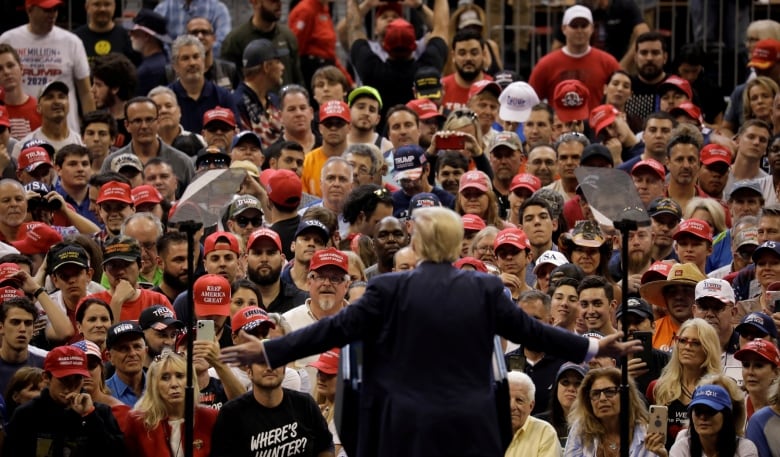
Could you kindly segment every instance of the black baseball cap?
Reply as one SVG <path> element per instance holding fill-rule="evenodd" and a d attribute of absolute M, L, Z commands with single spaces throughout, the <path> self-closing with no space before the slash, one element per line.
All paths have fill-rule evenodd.
<path fill-rule="evenodd" d="M 122 339 L 127 338 L 135 339 L 144 337 L 143 331 L 139 325 L 132 321 L 122 321 L 109 328 L 105 346 L 110 349 Z"/>

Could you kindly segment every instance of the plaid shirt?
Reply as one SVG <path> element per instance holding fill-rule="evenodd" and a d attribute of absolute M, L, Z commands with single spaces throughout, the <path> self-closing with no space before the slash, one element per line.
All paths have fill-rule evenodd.
<path fill-rule="evenodd" d="M 219 0 L 181 0 L 163 0 L 154 8 L 155 12 L 167 18 L 167 27 L 168 35 L 173 39 L 187 32 L 186 24 L 192 17 L 204 17 L 210 22 L 214 30 L 216 40 L 213 47 L 213 56 L 219 56 L 222 42 L 232 28 L 230 15 L 227 6 Z"/>

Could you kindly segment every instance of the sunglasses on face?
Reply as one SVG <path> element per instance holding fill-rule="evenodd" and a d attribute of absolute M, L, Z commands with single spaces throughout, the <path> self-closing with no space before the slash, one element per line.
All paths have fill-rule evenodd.
<path fill-rule="evenodd" d="M 262 224 L 262 216 L 258 216 L 253 218 L 250 218 L 242 216 L 237 216 L 234 221 L 238 224 L 240 228 L 244 228 L 251 223 L 253 227 L 260 227 Z"/>

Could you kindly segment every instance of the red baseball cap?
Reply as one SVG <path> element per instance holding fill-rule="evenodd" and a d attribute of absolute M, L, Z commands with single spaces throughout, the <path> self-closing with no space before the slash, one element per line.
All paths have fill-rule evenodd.
<path fill-rule="evenodd" d="M 405 56 L 414 51 L 417 47 L 415 31 L 413 26 L 408 21 L 398 18 L 390 22 L 385 29 L 385 35 L 382 44 L 383 49 L 392 56 Z"/>
<path fill-rule="evenodd" d="M 302 195 L 302 182 L 296 173 L 290 170 L 282 169 L 266 169 L 261 174 L 260 181 L 267 191 L 269 199 L 274 203 L 278 205 L 289 209 L 293 209 L 298 207 L 301 201 Z"/>
<path fill-rule="evenodd" d="M 588 119 L 588 100 L 590 96 L 588 88 L 581 82 L 577 80 L 564 80 L 555 86 L 553 97 L 553 105 L 555 112 L 560 120 L 564 122 L 569 122 Z"/>
<path fill-rule="evenodd" d="M 307 365 L 317 369 L 317 370 L 329 375 L 333 375 L 338 374 L 340 350 L 339 348 L 335 348 L 321 354 L 317 360 Z"/>
<path fill-rule="evenodd" d="M 479 231 L 486 228 L 486 224 L 482 218 L 476 215 L 472 214 L 465 214 L 461 216 L 463 224 L 465 230 Z"/>
<path fill-rule="evenodd" d="M 10 243 L 24 255 L 43 254 L 47 253 L 55 244 L 61 242 L 63 239 L 62 235 L 52 227 L 42 222 L 21 223 L 17 235 L 17 240 Z"/>
<path fill-rule="evenodd" d="M 141 185 L 131 189 L 131 194 L 134 206 L 137 207 L 140 205 L 151 203 L 158 204 L 163 201 L 163 197 L 159 191 L 154 187 L 150 185 Z"/>
<path fill-rule="evenodd" d="M 654 159 L 650 158 L 650 159 L 641 160 L 634 165 L 631 170 L 632 175 L 636 173 L 640 169 L 649 169 L 655 173 L 659 176 L 661 180 L 665 180 L 666 176 L 666 171 L 664 167 L 661 163 Z"/>
<path fill-rule="evenodd" d="M 314 271 L 325 266 L 331 265 L 339 268 L 347 274 L 349 273 L 348 264 L 348 258 L 346 254 L 334 248 L 330 247 L 322 250 L 316 251 L 313 256 L 310 262 L 310 271 Z"/>
<path fill-rule="evenodd" d="M 484 192 L 488 192 L 488 190 L 492 189 L 492 185 L 490 182 L 490 178 L 483 172 L 477 170 L 473 170 L 465 173 L 461 176 L 459 186 L 459 192 L 469 188 L 474 188 Z"/>
<path fill-rule="evenodd" d="M 15 263 L 6 262 L 0 264 L 0 284 L 3 284 L 10 280 L 16 281 L 13 277 L 20 271 L 19 266 Z"/>
<path fill-rule="evenodd" d="M 63 3 L 61 0 L 25 0 L 25 8 L 28 8 L 32 6 L 37 6 L 44 9 L 48 9 L 53 8 L 59 6 Z"/>
<path fill-rule="evenodd" d="M 338 118 L 343 120 L 348 123 L 351 122 L 351 118 L 349 106 L 344 102 L 340 100 L 331 100 L 321 105 L 319 112 L 319 118 L 320 122 L 330 118 Z"/>
<path fill-rule="evenodd" d="M 133 204 L 131 189 L 129 185 L 127 184 L 115 181 L 111 181 L 101 186 L 96 203 L 100 204 L 107 201 L 117 201 L 128 204 Z"/>
<path fill-rule="evenodd" d="M 596 107 L 590 112 L 589 125 L 595 131 L 597 135 L 601 133 L 602 130 L 614 122 L 619 112 L 612 104 L 604 104 Z"/>
<path fill-rule="evenodd" d="M 233 233 L 225 231 L 217 231 L 207 237 L 204 242 L 204 256 L 216 250 L 228 250 L 240 255 L 239 243 L 236 237 Z"/>
<path fill-rule="evenodd" d="M 234 333 L 238 333 L 242 329 L 249 332 L 259 327 L 265 327 L 266 332 L 270 329 L 276 328 L 275 323 L 268 316 L 266 311 L 256 306 L 248 306 L 241 309 L 234 314 L 231 319 L 231 328 Z"/>
<path fill-rule="evenodd" d="M 492 80 L 482 79 L 471 84 L 468 94 L 468 99 L 470 99 L 474 96 L 482 93 L 488 91 L 494 95 L 497 99 L 499 97 L 502 91 L 500 86 Z"/>
<path fill-rule="evenodd" d="M 683 114 L 688 116 L 700 123 L 702 122 L 702 116 L 701 111 L 699 107 L 690 102 L 684 102 L 672 109 L 668 112 L 673 116 Z"/>
<path fill-rule="evenodd" d="M 10 119 L 8 111 L 5 105 L 0 105 L 0 125 L 3 125 L 7 127 L 10 127 Z"/>
<path fill-rule="evenodd" d="M 763 339 L 755 339 L 745 344 L 746 345 L 734 354 L 734 358 L 741 361 L 745 359 L 748 354 L 755 354 L 763 358 L 777 367 L 780 367 L 780 352 L 775 344 L 772 343 Z"/>
<path fill-rule="evenodd" d="M 509 188 L 510 192 L 520 188 L 524 188 L 530 190 L 532 193 L 535 192 L 541 188 L 541 182 L 539 178 L 531 174 L 527 173 L 521 173 L 514 176 L 510 184 Z"/>
<path fill-rule="evenodd" d="M 457 269 L 463 269 L 463 266 L 468 265 L 473 267 L 477 271 L 484 273 L 488 273 L 487 267 L 484 262 L 480 260 L 473 257 L 462 257 L 455 262 L 454 265 Z"/>
<path fill-rule="evenodd" d="M 692 89 L 688 81 L 676 75 L 671 75 L 659 85 L 659 92 L 662 96 L 665 91 L 663 86 L 672 86 L 677 89 L 683 92 L 687 95 L 688 99 L 693 99 L 693 94 Z"/>
<path fill-rule="evenodd" d="M 727 148 L 718 144 L 710 143 L 702 148 L 700 154 L 700 161 L 705 165 L 709 165 L 718 162 L 724 163 L 730 166 L 732 161 L 732 152 Z"/>
<path fill-rule="evenodd" d="M 700 219 L 687 219 L 680 223 L 678 231 L 673 235 L 673 239 L 676 240 L 684 234 L 690 234 L 696 237 L 712 242 L 712 230 L 708 222 Z"/>
<path fill-rule="evenodd" d="M 498 249 L 500 246 L 508 244 L 516 247 L 522 250 L 529 249 L 530 247 L 527 237 L 523 230 L 516 228 L 508 228 L 500 231 L 497 235 L 494 242 L 494 249 Z"/>
<path fill-rule="evenodd" d="M 20 171 L 23 170 L 27 172 L 31 172 L 42 165 L 54 166 L 48 153 L 43 147 L 38 146 L 34 146 L 22 150 L 19 156 L 17 169 Z"/>
<path fill-rule="evenodd" d="M 231 297 L 231 288 L 227 279 L 221 275 L 215 274 L 206 274 L 195 281 L 193 288 L 195 313 L 198 317 L 207 316 L 229 316 Z"/>
<path fill-rule="evenodd" d="M 767 38 L 757 42 L 753 50 L 748 66 L 764 70 L 769 68 L 780 60 L 780 41 L 771 38 Z"/>
<path fill-rule="evenodd" d="M 48 352 L 44 361 L 43 370 L 50 373 L 56 378 L 61 378 L 73 375 L 80 375 L 86 377 L 91 376 L 88 369 L 88 363 L 87 354 L 82 350 L 76 347 L 67 345 L 58 346 Z"/>
<path fill-rule="evenodd" d="M 414 111 L 418 116 L 420 120 L 426 120 L 437 117 L 442 119 L 446 117 L 439 112 L 436 104 L 427 98 L 419 98 L 407 102 L 406 106 Z"/>
<path fill-rule="evenodd" d="M 229 109 L 217 106 L 212 109 L 205 112 L 203 116 L 202 123 L 204 129 L 210 122 L 222 122 L 228 125 L 232 128 L 235 128 L 237 124 L 236 125 L 235 117 L 232 111 Z"/>
<path fill-rule="evenodd" d="M 20 289 L 15 287 L 9 286 L 0 287 L 0 302 L 3 302 L 9 299 L 14 298 L 21 297 L 25 297 L 25 293 Z"/>
<path fill-rule="evenodd" d="M 250 234 L 247 243 L 247 249 L 251 249 L 258 240 L 263 239 L 269 239 L 275 244 L 279 251 L 282 251 L 282 244 L 281 239 L 279 235 L 276 231 L 266 228 L 259 228 Z"/>

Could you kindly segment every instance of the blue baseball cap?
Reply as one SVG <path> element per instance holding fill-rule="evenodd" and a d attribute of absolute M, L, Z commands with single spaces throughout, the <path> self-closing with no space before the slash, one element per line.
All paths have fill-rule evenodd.
<path fill-rule="evenodd" d="M 710 385 L 702 385 L 696 388 L 693 394 L 692 400 L 688 406 L 688 411 L 691 411 L 694 406 L 699 405 L 705 405 L 717 411 L 721 411 L 725 409 L 732 410 L 732 401 L 726 389 L 718 385 L 708 384 Z"/>
<path fill-rule="evenodd" d="M 739 324 L 735 329 L 736 333 L 741 333 L 749 328 L 754 328 L 765 334 L 776 338 L 778 337 L 777 328 L 771 317 L 766 314 L 759 312 L 752 312 L 742 318 Z"/>
<path fill-rule="evenodd" d="M 415 209 L 429 207 L 442 206 L 439 197 L 432 193 L 421 193 L 413 196 L 410 201 L 409 208 L 410 215 Z"/>

